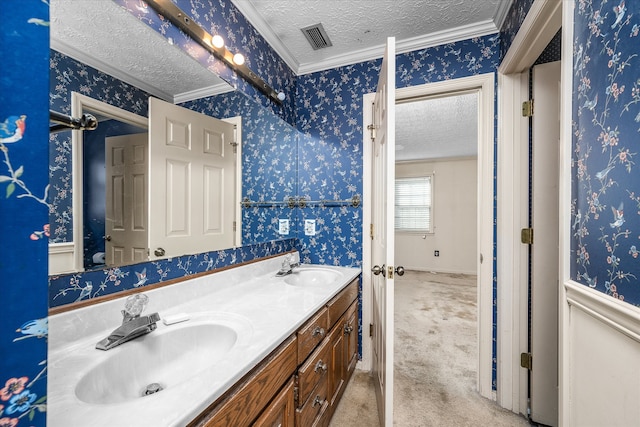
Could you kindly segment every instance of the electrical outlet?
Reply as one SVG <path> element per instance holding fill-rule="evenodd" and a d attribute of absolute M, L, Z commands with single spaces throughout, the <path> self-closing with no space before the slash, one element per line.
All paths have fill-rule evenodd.
<path fill-rule="evenodd" d="M 435 250 L 434 252 L 434 256 L 437 257 L 439 257 L 439 250 Z"/>
<path fill-rule="evenodd" d="M 279 224 L 278 231 L 280 235 L 288 235 L 290 230 L 289 221 L 289 219 L 279 219 Z"/>
<path fill-rule="evenodd" d="M 306 219 L 304 222 L 304 229 L 305 235 L 310 236 L 314 236 L 316 233 L 316 220 L 314 219 Z"/>

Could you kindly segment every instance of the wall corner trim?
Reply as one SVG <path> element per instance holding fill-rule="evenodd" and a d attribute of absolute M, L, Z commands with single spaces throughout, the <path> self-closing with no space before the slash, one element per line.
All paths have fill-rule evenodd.
<path fill-rule="evenodd" d="M 567 304 L 572 308 L 577 308 L 604 323 L 637 342 L 640 343 L 640 308 L 590 288 L 575 281 L 569 280 L 564 283 Z"/>

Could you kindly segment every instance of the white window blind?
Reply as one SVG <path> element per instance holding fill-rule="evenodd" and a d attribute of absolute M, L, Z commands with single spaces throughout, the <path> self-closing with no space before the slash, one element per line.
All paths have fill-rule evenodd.
<path fill-rule="evenodd" d="M 399 178 L 395 180 L 395 229 L 402 231 L 431 232 L 432 228 L 432 196 L 431 192 L 432 176 L 427 177 L 409 178 Z"/>

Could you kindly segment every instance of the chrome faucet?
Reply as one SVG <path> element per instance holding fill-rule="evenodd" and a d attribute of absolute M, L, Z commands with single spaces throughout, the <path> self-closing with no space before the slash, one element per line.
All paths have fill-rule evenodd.
<path fill-rule="evenodd" d="M 300 263 L 298 262 L 292 262 L 292 258 L 293 258 L 291 254 L 287 254 L 284 258 L 281 267 L 281 269 L 277 272 L 276 277 L 280 277 L 293 273 L 293 269 L 297 267 L 299 267 Z"/>
<path fill-rule="evenodd" d="M 119 345 L 155 330 L 157 326 L 156 324 L 160 319 L 159 313 L 155 313 L 145 316 L 139 316 L 145 308 L 148 302 L 148 296 L 141 294 L 138 294 L 128 297 L 125 304 L 125 309 L 121 311 L 123 316 L 123 321 L 121 326 L 117 328 L 107 337 L 96 344 L 96 348 L 102 350 L 109 350 Z"/>

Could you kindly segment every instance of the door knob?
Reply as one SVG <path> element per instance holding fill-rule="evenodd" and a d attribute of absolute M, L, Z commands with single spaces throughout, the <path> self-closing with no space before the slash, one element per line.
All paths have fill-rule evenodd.
<path fill-rule="evenodd" d="M 162 248 L 157 248 L 154 252 L 155 256 L 159 256 L 158 257 L 166 255 L 165 254 L 165 250 Z"/>
<path fill-rule="evenodd" d="M 113 238 L 109 235 L 105 235 L 107 236 L 104 236 L 104 240 L 107 241 L 111 241 L 112 239 Z"/>
<path fill-rule="evenodd" d="M 401 276 L 403 276 L 405 272 L 405 270 L 403 266 L 399 266 L 395 268 L 395 271 L 396 275 Z"/>
<path fill-rule="evenodd" d="M 374 275 L 378 275 L 382 273 L 383 276 L 386 277 L 386 272 L 385 265 L 384 265 L 381 267 L 377 265 L 376 265 L 370 270 L 372 271 Z"/>

